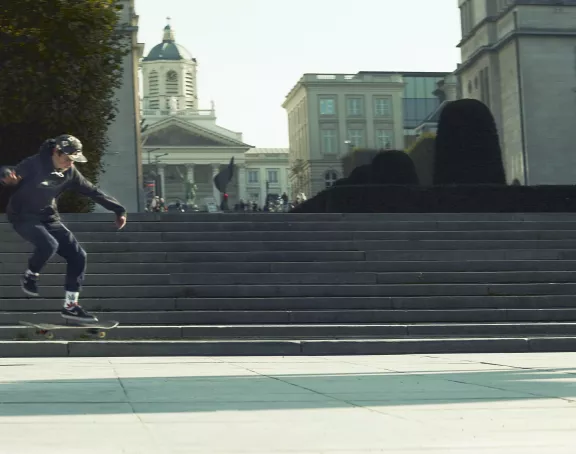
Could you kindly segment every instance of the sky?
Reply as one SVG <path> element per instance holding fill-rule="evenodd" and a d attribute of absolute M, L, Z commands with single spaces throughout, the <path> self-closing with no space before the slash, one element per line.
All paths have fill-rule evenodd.
<path fill-rule="evenodd" d="M 245 143 L 262 148 L 288 148 L 287 116 L 282 104 L 287 94 L 304 73 L 354 74 L 360 71 L 453 71 L 461 60 L 457 44 L 460 38 L 460 19 L 457 0 L 136 0 L 136 12 L 139 16 L 139 42 L 145 43 L 145 55 L 155 45 L 161 42 L 168 16 L 175 33 L 176 42 L 184 46 L 198 61 L 198 91 L 200 109 L 209 109 L 211 99 L 215 102 L 218 125 L 242 133 Z"/>

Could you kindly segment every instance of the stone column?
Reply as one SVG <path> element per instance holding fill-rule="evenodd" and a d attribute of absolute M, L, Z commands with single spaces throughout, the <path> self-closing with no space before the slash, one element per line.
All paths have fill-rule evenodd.
<path fill-rule="evenodd" d="M 246 184 L 246 168 L 245 164 L 239 164 L 238 166 L 237 164 L 238 176 L 238 189 L 239 199 L 243 200 L 245 202 L 247 201 Z"/>
<path fill-rule="evenodd" d="M 260 207 L 263 207 L 266 200 L 267 195 L 266 186 L 267 177 L 268 177 L 266 169 L 265 168 L 263 169 L 259 169 L 260 187 L 260 198 L 259 203 Z"/>
<path fill-rule="evenodd" d="M 165 183 L 165 164 L 157 164 L 157 170 L 160 187 L 159 186 L 160 192 L 160 197 L 165 199 L 166 202 Z"/>
<path fill-rule="evenodd" d="M 220 193 L 214 184 L 214 177 L 219 173 L 220 169 L 220 164 L 214 164 L 213 162 L 212 167 L 212 176 L 210 182 L 213 188 L 213 196 L 215 199 L 217 205 L 220 206 L 221 201 L 221 197 Z"/>
<path fill-rule="evenodd" d="M 194 174 L 195 165 L 193 164 L 187 164 L 186 167 L 186 182 L 195 183 L 195 179 Z"/>
<path fill-rule="evenodd" d="M 186 174 L 185 178 L 184 187 L 185 192 L 184 195 L 185 203 L 189 203 L 191 200 L 189 196 L 189 187 L 195 183 L 195 177 L 194 173 L 195 165 L 193 164 L 186 164 L 185 169 L 186 167 Z M 193 202 L 196 203 L 196 201 Z"/>

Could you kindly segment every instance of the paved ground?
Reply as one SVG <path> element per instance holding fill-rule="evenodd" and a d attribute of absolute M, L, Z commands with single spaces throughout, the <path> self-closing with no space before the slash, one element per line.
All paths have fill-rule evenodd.
<path fill-rule="evenodd" d="M 168 358 L 0 359 L 0 454 L 31 453 L 38 449 L 45 453 L 128 453 L 132 454 L 193 453 L 334 453 L 341 454 L 381 452 L 409 454 L 418 453 L 437 454 L 458 453 L 555 454 L 576 452 L 576 353 L 512 354 L 258 358 Z"/>

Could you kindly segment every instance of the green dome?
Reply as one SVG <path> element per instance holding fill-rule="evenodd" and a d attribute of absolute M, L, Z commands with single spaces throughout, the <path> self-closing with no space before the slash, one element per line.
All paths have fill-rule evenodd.
<path fill-rule="evenodd" d="M 164 29 L 164 35 L 163 42 L 155 46 L 143 60 L 144 61 L 173 61 L 190 60 L 195 61 L 191 54 L 182 46 L 176 43 L 174 37 L 174 33 L 169 24 Z"/>
<path fill-rule="evenodd" d="M 172 61 L 189 60 L 193 60 L 193 58 L 189 52 L 182 46 L 178 44 L 174 43 L 162 43 L 157 45 L 149 52 L 148 56 L 143 59 L 145 61 L 154 61 L 165 60 Z"/>

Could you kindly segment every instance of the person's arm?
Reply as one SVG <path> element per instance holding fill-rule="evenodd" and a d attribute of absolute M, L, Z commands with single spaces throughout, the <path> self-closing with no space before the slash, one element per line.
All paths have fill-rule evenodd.
<path fill-rule="evenodd" d="M 127 217 L 126 209 L 114 198 L 104 193 L 90 182 L 75 168 L 72 169 L 73 175 L 70 189 L 76 190 L 79 193 L 88 197 L 106 209 L 115 213 L 119 217 Z"/>
<path fill-rule="evenodd" d="M 8 186 L 13 186 L 18 185 L 20 181 L 28 177 L 32 172 L 33 174 L 34 164 L 33 157 L 29 157 L 20 162 L 17 166 L 6 166 L 0 167 L 0 184 Z"/>

